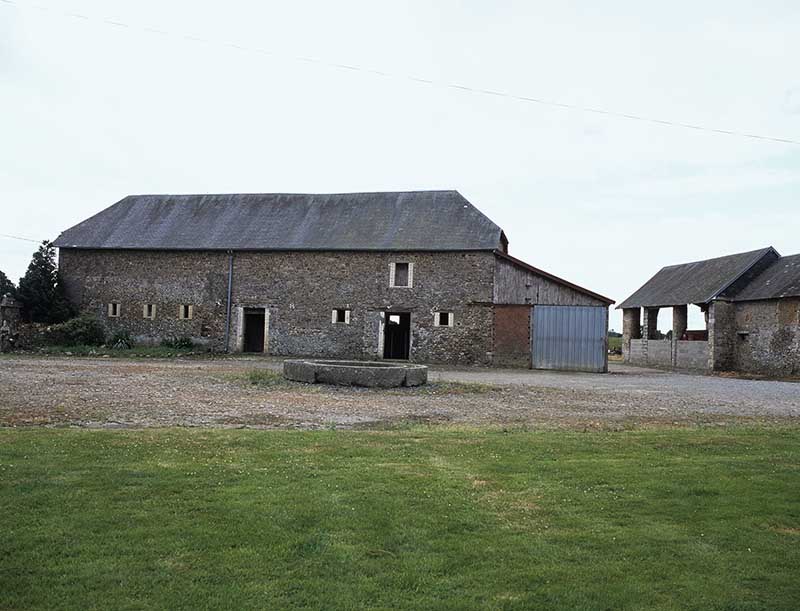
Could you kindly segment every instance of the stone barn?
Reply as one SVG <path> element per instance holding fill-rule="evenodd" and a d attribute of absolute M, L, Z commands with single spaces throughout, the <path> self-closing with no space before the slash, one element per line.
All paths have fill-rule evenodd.
<path fill-rule="evenodd" d="M 635 364 L 704 370 L 733 370 L 777 376 L 800 376 L 800 255 L 781 257 L 773 247 L 690 263 L 665 267 L 618 307 L 623 310 L 623 353 L 625 361 Z M 705 329 L 687 330 L 687 304 L 695 304 L 704 312 Z M 657 323 L 658 314 L 662 308 L 672 308 L 672 328 L 666 339 L 660 336 Z"/>
<path fill-rule="evenodd" d="M 276 194 L 129 196 L 61 234 L 54 244 L 59 248 L 59 268 L 69 297 L 81 311 L 99 315 L 110 331 L 126 329 L 140 342 L 155 343 L 166 337 L 186 337 L 217 350 L 350 359 L 404 359 L 413 361 L 603 371 L 607 370 L 607 319 L 611 300 L 510 257 L 505 233 L 455 190 L 314 195 Z"/>

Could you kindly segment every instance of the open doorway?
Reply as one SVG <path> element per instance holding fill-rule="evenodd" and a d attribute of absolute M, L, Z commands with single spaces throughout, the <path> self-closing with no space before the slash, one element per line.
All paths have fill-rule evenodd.
<path fill-rule="evenodd" d="M 386 359 L 394 359 L 407 360 L 409 357 L 410 343 L 410 321 L 411 315 L 407 312 L 401 313 L 387 313 L 384 328 L 384 352 L 383 357 Z"/>
<path fill-rule="evenodd" d="M 266 316 L 264 308 L 246 308 L 244 312 L 244 342 L 243 351 L 261 353 L 265 352 L 265 326 Z"/>

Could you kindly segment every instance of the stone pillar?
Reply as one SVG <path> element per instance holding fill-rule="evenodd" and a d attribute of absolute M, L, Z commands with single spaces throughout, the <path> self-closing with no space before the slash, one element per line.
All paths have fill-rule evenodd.
<path fill-rule="evenodd" d="M 658 328 L 657 321 L 660 308 L 656 307 L 649 307 L 644 309 L 644 318 L 643 322 L 644 330 L 644 334 L 643 339 L 656 339 L 656 336 Z"/>
<path fill-rule="evenodd" d="M 623 308 L 623 314 L 622 345 L 623 357 L 626 362 L 630 360 L 630 343 L 632 339 L 641 339 L 641 308 Z"/>
<path fill-rule="evenodd" d="M 658 307 L 645 307 L 644 310 L 642 326 L 643 326 L 642 339 L 642 352 L 645 362 L 647 362 L 649 357 L 649 349 L 648 340 L 655 339 L 657 330 L 657 320 L 659 309 Z"/>
<path fill-rule="evenodd" d="M 717 371 L 731 370 L 735 368 L 735 343 L 736 335 L 735 312 L 733 304 L 727 301 L 715 300 L 710 305 L 708 311 L 708 319 L 709 369 Z"/>
<path fill-rule="evenodd" d="M 687 329 L 688 321 L 688 305 L 673 306 L 672 325 L 672 337 L 671 341 L 672 361 L 672 367 L 678 367 L 678 343 Z"/>
<path fill-rule="evenodd" d="M 4 352 L 11 349 L 15 346 L 18 339 L 18 329 L 21 318 L 21 305 L 9 296 L 0 297 L 0 352 Z"/>

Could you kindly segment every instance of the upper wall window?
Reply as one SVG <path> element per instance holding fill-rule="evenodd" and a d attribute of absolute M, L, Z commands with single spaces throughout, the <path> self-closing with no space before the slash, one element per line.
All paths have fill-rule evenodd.
<path fill-rule="evenodd" d="M 392 262 L 390 265 L 390 287 L 405 288 L 409 288 L 413 287 L 413 280 L 414 264 L 407 262 Z"/>
<path fill-rule="evenodd" d="M 143 304 L 143 318 L 148 319 L 155 319 L 156 315 L 156 304 Z"/>
<path fill-rule="evenodd" d="M 187 304 L 181 304 L 179 307 L 178 318 L 183 320 L 192 319 L 193 317 L 193 305 Z"/>
<path fill-rule="evenodd" d="M 350 324 L 350 309 L 333 309 L 332 312 L 332 323 L 337 324 Z"/>
<path fill-rule="evenodd" d="M 434 312 L 434 326 L 441 327 L 452 327 L 454 323 L 454 314 L 451 312 Z"/>
<path fill-rule="evenodd" d="M 109 317 L 119 317 L 121 309 L 120 307 L 120 303 L 116 302 L 110 302 L 107 307 L 107 313 Z"/>

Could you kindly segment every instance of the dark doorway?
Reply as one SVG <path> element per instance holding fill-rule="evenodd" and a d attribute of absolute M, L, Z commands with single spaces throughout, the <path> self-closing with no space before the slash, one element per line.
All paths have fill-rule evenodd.
<path fill-rule="evenodd" d="M 264 352 L 265 338 L 265 312 L 264 308 L 246 308 L 244 315 L 244 352 Z"/>
<path fill-rule="evenodd" d="M 406 312 L 404 313 L 387 313 L 386 318 L 384 336 L 384 358 L 389 359 L 399 359 L 406 360 L 409 358 L 410 340 L 410 313 Z"/>

